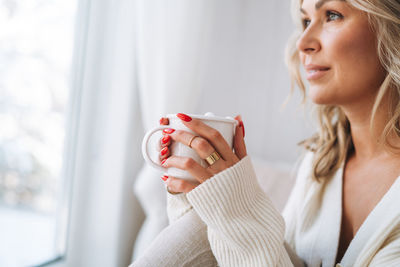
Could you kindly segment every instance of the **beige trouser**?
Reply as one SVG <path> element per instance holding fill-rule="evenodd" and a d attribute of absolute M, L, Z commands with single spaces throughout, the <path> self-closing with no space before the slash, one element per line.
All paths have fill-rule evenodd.
<path fill-rule="evenodd" d="M 207 236 L 207 228 L 206 226 L 193 209 L 164 229 L 137 260 L 128 267 L 213 267 L 218 266 L 217 262 L 211 250 Z"/>

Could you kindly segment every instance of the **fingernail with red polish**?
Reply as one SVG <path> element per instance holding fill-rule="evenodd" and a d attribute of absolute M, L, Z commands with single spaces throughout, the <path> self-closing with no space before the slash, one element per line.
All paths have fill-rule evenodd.
<path fill-rule="evenodd" d="M 161 165 L 165 165 L 163 164 L 165 163 L 167 159 L 164 159 L 161 163 Z"/>
<path fill-rule="evenodd" d="M 165 144 L 169 142 L 171 138 L 169 135 L 167 135 L 162 138 L 162 143 Z"/>
<path fill-rule="evenodd" d="M 168 147 L 164 147 L 160 152 L 160 153 L 163 157 L 168 151 Z"/>
<path fill-rule="evenodd" d="M 237 115 L 235 118 L 235 120 L 241 121 L 242 120 L 241 115 Z"/>
<path fill-rule="evenodd" d="M 186 122 L 190 122 L 192 119 L 191 117 L 187 115 L 182 113 L 178 113 L 177 116 L 177 117 Z"/>
<path fill-rule="evenodd" d="M 243 133 L 243 137 L 245 137 L 245 130 L 244 126 L 243 121 L 240 121 L 239 124 L 240 129 L 241 128 Z"/>
<path fill-rule="evenodd" d="M 164 175 L 161 177 L 163 181 L 166 181 L 169 177 L 165 175 Z"/>
<path fill-rule="evenodd" d="M 167 134 L 170 134 L 174 132 L 176 130 L 169 128 L 165 129 L 162 131 Z"/>

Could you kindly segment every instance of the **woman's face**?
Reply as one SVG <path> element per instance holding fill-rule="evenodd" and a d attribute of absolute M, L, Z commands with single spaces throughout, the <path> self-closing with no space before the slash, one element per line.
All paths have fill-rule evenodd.
<path fill-rule="evenodd" d="M 353 105 L 360 101 L 374 99 L 379 87 L 383 81 L 385 74 L 377 55 L 376 37 L 369 25 L 367 15 L 361 11 L 340 0 L 304 0 L 301 6 L 302 19 L 304 31 L 297 43 L 301 61 L 306 71 L 306 77 L 310 84 L 309 95 L 313 102 L 320 104 L 326 104 L 344 106 Z"/>

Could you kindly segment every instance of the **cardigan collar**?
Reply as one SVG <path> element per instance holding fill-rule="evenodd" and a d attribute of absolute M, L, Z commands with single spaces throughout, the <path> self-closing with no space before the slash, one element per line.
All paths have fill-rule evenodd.
<path fill-rule="evenodd" d="M 362 260 L 364 254 L 362 250 L 371 249 L 370 245 L 367 245 L 368 241 L 374 242 L 377 239 L 371 237 L 385 234 L 377 229 L 388 230 L 386 227 L 382 227 L 382 225 L 390 225 L 393 220 L 400 215 L 400 182 L 400 176 L 399 176 L 364 221 L 350 243 L 339 265 L 346 267 L 355 266 L 355 264 Z M 321 208 L 323 218 L 319 235 L 327 234 L 333 236 L 333 238 L 322 238 L 325 242 L 320 246 L 325 256 L 322 260 L 322 266 L 335 266 L 341 230 L 342 214 L 343 188 L 343 174 L 344 170 L 343 166 L 337 171 L 327 187 L 324 197 L 326 200 Z M 334 199 L 339 201 L 330 201 Z"/>
<path fill-rule="evenodd" d="M 373 249 L 374 247 L 377 251 L 381 245 L 377 240 L 382 240 L 384 236 L 388 235 L 391 231 L 390 227 L 396 227 L 393 223 L 400 214 L 400 176 L 399 176 L 375 207 L 370 213 L 364 221 L 351 242 L 345 253 L 341 262 L 341 266 L 367 266 L 361 262 L 366 261 L 370 261 L 364 256 L 370 253 L 364 253 L 364 251 Z"/>

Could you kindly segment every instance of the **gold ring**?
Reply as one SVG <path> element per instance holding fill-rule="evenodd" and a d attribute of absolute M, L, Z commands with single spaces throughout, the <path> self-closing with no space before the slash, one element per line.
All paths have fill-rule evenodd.
<path fill-rule="evenodd" d="M 168 193 L 173 194 L 171 195 L 181 194 L 181 192 L 173 192 L 169 190 L 168 185 L 166 188 Z"/>
<path fill-rule="evenodd" d="M 195 135 L 190 139 L 190 140 L 188 144 L 189 147 L 192 148 L 191 145 L 192 141 L 197 137 L 200 137 Z"/>
<path fill-rule="evenodd" d="M 220 158 L 219 154 L 215 151 L 205 159 L 210 166 L 214 164 L 214 163 L 220 159 Z"/>

